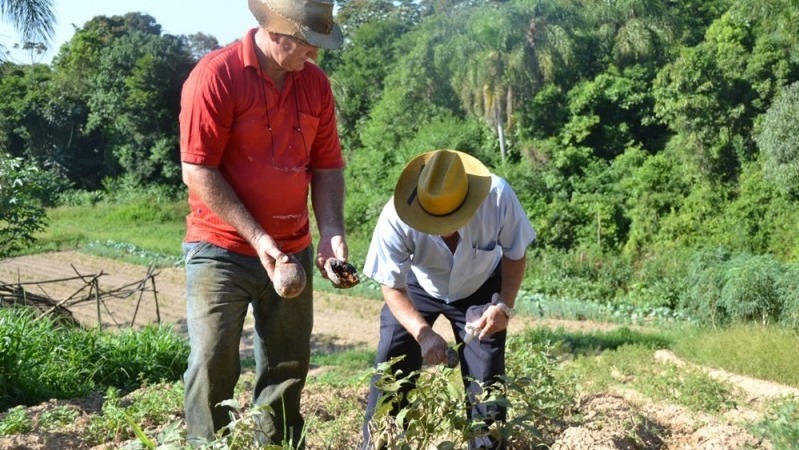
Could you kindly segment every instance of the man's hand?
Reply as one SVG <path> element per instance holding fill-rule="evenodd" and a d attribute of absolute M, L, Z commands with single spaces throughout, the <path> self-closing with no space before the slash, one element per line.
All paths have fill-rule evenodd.
<path fill-rule="evenodd" d="M 353 265 L 347 262 L 333 258 L 329 258 L 325 263 L 323 269 L 323 275 L 330 280 L 334 287 L 342 289 L 347 289 L 359 284 L 360 280 L 357 271 Z"/>
<path fill-rule="evenodd" d="M 448 363 L 448 356 L 447 352 L 449 348 L 445 339 L 430 328 L 429 327 L 422 330 L 419 335 L 418 339 L 421 349 L 423 358 L 426 363 L 433 365 Z"/>
<path fill-rule="evenodd" d="M 493 334 L 507 329 L 509 322 L 509 318 L 498 306 L 491 304 L 485 310 L 479 320 L 469 323 L 471 327 L 479 332 L 478 339 L 482 340 L 487 338 Z"/>
<path fill-rule="evenodd" d="M 264 268 L 265 268 L 270 279 L 274 279 L 274 272 L 276 261 L 277 259 L 284 263 L 288 263 L 291 259 L 290 255 L 286 254 L 282 252 L 273 238 L 266 234 L 262 234 L 253 241 L 253 246 Z"/>
<path fill-rule="evenodd" d="M 342 283 L 340 275 L 334 270 L 333 261 L 338 261 L 339 264 L 347 264 L 348 254 L 348 247 L 345 239 L 343 235 L 335 235 L 330 237 L 322 236 L 319 241 L 315 263 L 323 278 L 329 279 L 337 287 L 350 287 L 355 285 L 346 286 Z M 355 279 L 359 282 L 357 275 L 357 271 L 355 271 Z M 349 270 L 348 266 L 344 265 L 343 270 Z M 341 266 L 338 270 L 342 270 Z"/>

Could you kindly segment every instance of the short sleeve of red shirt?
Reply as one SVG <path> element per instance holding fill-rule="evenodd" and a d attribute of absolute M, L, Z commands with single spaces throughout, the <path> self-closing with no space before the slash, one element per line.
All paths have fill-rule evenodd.
<path fill-rule="evenodd" d="M 234 106 L 231 100 L 235 84 L 229 71 L 221 72 L 216 68 L 226 65 L 227 55 L 233 49 L 224 49 L 213 57 L 210 56 L 200 61 L 184 84 L 181 99 L 180 127 L 181 131 L 180 143 L 181 153 L 181 161 L 192 164 L 214 166 L 219 164 L 230 136 L 234 115 Z"/>

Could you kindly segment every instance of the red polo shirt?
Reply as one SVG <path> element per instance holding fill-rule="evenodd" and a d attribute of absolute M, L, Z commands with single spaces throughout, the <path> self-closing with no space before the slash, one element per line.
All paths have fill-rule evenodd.
<path fill-rule="evenodd" d="M 255 51 L 254 36 L 256 29 L 248 31 L 242 40 L 209 54 L 198 63 L 183 86 L 180 117 L 180 134 L 181 160 L 187 163 L 218 168 L 246 207 L 266 232 L 276 240 L 284 252 L 295 253 L 311 243 L 309 224 L 308 195 L 312 169 L 338 169 L 344 166 L 335 119 L 334 101 L 328 78 L 321 69 L 308 61 L 302 71 L 288 73 L 282 91 L 259 69 Z M 193 191 L 189 190 L 190 213 L 187 218 L 186 242 L 205 241 L 238 253 L 255 255 L 254 249 L 238 233 L 205 205 Z"/>

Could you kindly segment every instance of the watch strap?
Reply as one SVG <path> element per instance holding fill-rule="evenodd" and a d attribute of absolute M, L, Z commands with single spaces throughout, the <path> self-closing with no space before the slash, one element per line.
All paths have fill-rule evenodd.
<path fill-rule="evenodd" d="M 516 313 L 515 309 L 509 306 L 503 302 L 502 301 L 498 301 L 493 303 L 495 305 L 509 318 L 507 319 L 512 319 L 516 314 Z"/>

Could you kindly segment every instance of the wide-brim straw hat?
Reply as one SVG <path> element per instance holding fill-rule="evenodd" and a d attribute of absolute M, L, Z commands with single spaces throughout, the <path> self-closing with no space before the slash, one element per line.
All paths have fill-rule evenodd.
<path fill-rule="evenodd" d="M 343 43 L 343 33 L 339 25 L 333 22 L 333 1 L 317 0 L 248 0 L 249 8 L 261 26 L 268 31 L 295 37 L 315 47 L 327 49 L 339 48 Z"/>
<path fill-rule="evenodd" d="M 449 235 L 465 225 L 472 217 L 489 192 L 491 184 L 491 173 L 479 160 L 468 154 L 454 150 L 437 150 L 419 155 L 409 162 L 400 175 L 394 193 L 394 205 L 399 218 L 409 226 L 421 232 L 436 235 Z"/>

